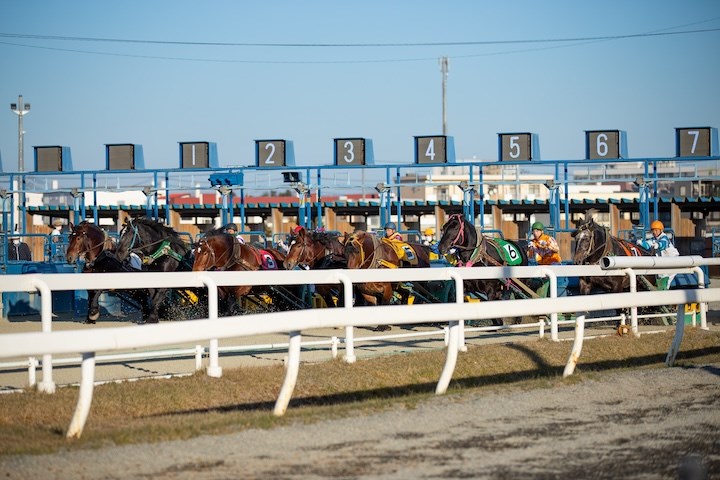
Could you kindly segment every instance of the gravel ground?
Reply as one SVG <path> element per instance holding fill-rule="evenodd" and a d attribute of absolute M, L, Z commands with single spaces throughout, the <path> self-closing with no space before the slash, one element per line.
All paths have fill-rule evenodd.
<path fill-rule="evenodd" d="M 563 384 L 552 388 L 524 391 L 512 386 L 493 394 L 465 393 L 435 397 L 416 406 L 399 406 L 392 411 L 268 430 L 251 430 L 231 435 L 202 437 L 184 441 L 116 447 L 104 446 L 92 451 L 62 452 L 54 455 L 0 457 L 0 476 L 10 479 L 267 479 L 323 479 L 403 479 L 466 478 L 489 479 L 577 479 L 616 478 L 639 479 L 678 478 L 679 465 L 704 468 L 711 479 L 720 476 L 720 363 L 693 368 L 650 369 L 608 373 L 577 384 Z"/>

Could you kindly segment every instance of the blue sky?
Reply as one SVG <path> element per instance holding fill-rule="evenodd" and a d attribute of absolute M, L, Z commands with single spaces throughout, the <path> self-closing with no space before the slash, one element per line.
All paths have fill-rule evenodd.
<path fill-rule="evenodd" d="M 104 143 L 142 143 L 147 168 L 170 168 L 178 166 L 178 141 L 216 141 L 221 165 L 252 165 L 255 139 L 281 138 L 293 141 L 299 165 L 332 164 L 333 137 L 371 137 L 377 163 L 412 163 L 413 136 L 442 134 L 441 76 L 437 58 L 448 55 L 448 133 L 454 137 L 458 158 L 497 159 L 497 132 L 537 132 L 542 159 L 574 159 L 584 157 L 584 129 L 626 129 L 629 157 L 673 157 L 675 127 L 720 126 L 720 31 L 614 39 L 606 37 L 720 28 L 720 1 L 579 1 L 359 1 L 125 1 L 121 2 L 5 0 L 0 5 L 0 34 L 24 34 L 96 39 L 282 44 L 417 44 L 412 46 L 317 47 L 303 46 L 214 46 L 42 39 L 0 35 L 0 98 L 5 105 L 0 116 L 0 151 L 4 173 L 17 170 L 17 118 L 8 107 L 21 93 L 33 108 L 25 118 L 25 166 L 32 168 L 32 145 L 69 145 L 75 170 L 104 169 Z M 452 42 L 486 42 L 588 38 L 607 38 L 589 41 L 448 45 Z M 418 43 L 444 43 L 423 47 Z"/>

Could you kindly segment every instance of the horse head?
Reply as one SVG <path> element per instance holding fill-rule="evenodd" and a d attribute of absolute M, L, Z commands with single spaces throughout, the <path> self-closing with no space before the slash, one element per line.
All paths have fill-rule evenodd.
<path fill-rule="evenodd" d="M 154 265 L 153 269 L 163 271 L 174 271 L 180 265 L 183 258 L 187 255 L 189 248 L 182 240 L 176 231 L 155 220 L 142 217 L 128 219 L 123 226 L 117 248 L 116 256 L 119 261 L 124 262 L 132 252 L 143 258 L 144 262 L 150 256 L 149 264 Z"/>
<path fill-rule="evenodd" d="M 593 215 L 597 210 L 591 209 L 586 212 L 583 219 L 578 222 L 576 226 L 576 230 L 572 232 L 571 236 L 575 238 L 576 244 L 573 259 L 573 264 L 590 264 L 595 263 L 599 258 L 595 258 L 604 250 L 606 240 L 605 229 L 594 221 Z"/>
<path fill-rule="evenodd" d="M 372 238 L 364 231 L 357 230 L 346 239 L 343 251 L 344 256 L 347 260 L 347 268 L 352 269 L 368 268 L 370 259 L 374 251 L 373 247 Z"/>
<path fill-rule="evenodd" d="M 208 232 L 196 242 L 194 250 L 194 259 L 192 267 L 192 271 L 203 271 L 215 269 L 225 270 L 229 264 L 233 261 L 234 251 L 234 245 L 237 241 L 234 237 L 218 229 L 215 229 Z"/>
<path fill-rule="evenodd" d="M 77 225 L 70 224 L 71 231 L 69 244 L 66 253 L 67 263 L 72 264 L 79 260 L 84 260 L 88 262 L 93 262 L 100 254 L 103 250 L 112 249 L 114 245 L 111 238 L 99 227 L 86 221 L 84 221 Z"/>
<path fill-rule="evenodd" d="M 285 258 L 284 266 L 287 270 L 291 270 L 300 265 L 306 265 L 310 266 L 314 261 L 314 245 L 312 240 L 306 229 L 301 226 L 291 237 L 290 248 Z"/>
<path fill-rule="evenodd" d="M 465 250 L 474 249 L 477 245 L 477 233 L 473 225 L 460 214 L 454 214 L 449 217 L 447 222 L 442 227 L 440 240 L 438 244 L 438 249 L 441 255 L 447 255 L 453 248 Z"/>

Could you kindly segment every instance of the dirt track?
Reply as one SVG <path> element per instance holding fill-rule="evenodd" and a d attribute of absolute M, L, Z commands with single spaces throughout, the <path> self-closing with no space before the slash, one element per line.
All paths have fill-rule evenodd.
<path fill-rule="evenodd" d="M 712 479 L 720 474 L 720 363 L 699 368 L 665 368 L 611 373 L 574 385 L 564 382 L 548 389 L 522 391 L 512 386 L 497 394 L 466 393 L 433 398 L 418 405 L 381 413 L 268 430 L 252 430 L 232 435 L 205 437 L 161 444 L 101 448 L 93 451 L 68 452 L 44 456 L 3 458 L 0 462 L 0 474 L 3 478 L 112 479 L 149 478 L 157 479 L 280 478 L 372 478 L 395 479 L 420 478 L 476 478 L 499 479 L 536 478 L 621 478 L 642 479 L 677 478 L 678 466 L 688 454 L 698 455 Z"/>

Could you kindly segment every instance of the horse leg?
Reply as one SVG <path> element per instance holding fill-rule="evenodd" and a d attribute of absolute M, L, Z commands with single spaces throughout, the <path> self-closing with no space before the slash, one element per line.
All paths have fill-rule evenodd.
<path fill-rule="evenodd" d="M 95 324 L 100 315 L 99 306 L 99 297 L 102 291 L 88 290 L 88 310 L 86 319 L 86 323 L 91 324 Z"/>
<path fill-rule="evenodd" d="M 387 283 L 382 284 L 377 284 L 378 290 L 375 291 L 373 300 L 375 305 L 387 305 L 391 302 L 393 295 L 393 290 L 391 284 Z M 390 325 L 379 325 L 372 329 L 373 331 L 380 332 L 392 330 Z"/>
<path fill-rule="evenodd" d="M 145 319 L 146 323 L 159 323 L 159 309 L 161 304 L 165 298 L 168 291 L 167 289 L 154 289 L 150 291 L 150 302 L 148 315 Z"/>

